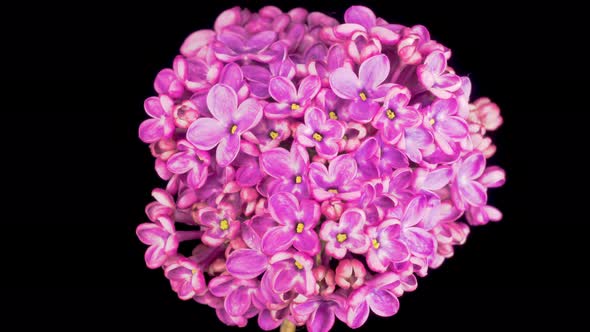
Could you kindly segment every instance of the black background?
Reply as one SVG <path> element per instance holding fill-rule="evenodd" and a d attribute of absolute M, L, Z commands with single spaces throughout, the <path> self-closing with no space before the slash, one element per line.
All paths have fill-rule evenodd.
<path fill-rule="evenodd" d="M 145 246 L 136 239 L 134 228 L 146 219 L 142 211 L 153 187 L 164 186 L 153 170 L 153 160 L 146 145 L 137 139 L 137 127 L 145 117 L 141 102 L 153 93 L 152 82 L 159 69 L 170 66 L 184 38 L 194 30 L 211 27 L 218 13 L 236 4 L 256 10 L 269 1 L 210 1 L 205 5 L 193 1 L 192 5 L 160 4 L 125 9 L 119 5 L 25 5 L 8 11 L 2 28 L 4 51 L 2 113 L 2 161 L 5 184 L 0 233 L 1 270 L 0 301 L 9 308 L 0 312 L 0 317 L 21 325 L 16 330 L 35 325 L 84 330 L 94 327 L 143 329 L 180 328 L 196 331 L 239 331 L 219 323 L 213 310 L 193 302 L 182 302 L 171 290 L 161 270 L 147 270 L 142 259 Z M 586 168 L 588 120 L 584 70 L 586 57 L 580 47 L 586 38 L 577 35 L 585 22 L 575 14 L 583 12 L 564 4 L 519 8 L 516 4 L 480 3 L 461 5 L 448 2 L 437 3 L 361 1 L 390 22 L 427 25 L 434 38 L 454 50 L 451 64 L 459 73 L 469 75 L 474 85 L 473 97 L 488 96 L 500 105 L 505 124 L 493 137 L 499 148 L 491 163 L 507 169 L 508 182 L 503 188 L 492 190 L 489 200 L 504 212 L 503 222 L 473 229 L 466 245 L 456 250 L 456 256 L 419 282 L 418 290 L 402 296 L 400 313 L 389 319 L 372 317 L 359 331 L 449 329 L 460 331 L 512 328 L 570 327 L 585 323 L 588 307 L 587 249 L 588 230 Z M 325 12 L 340 20 L 350 1 L 280 1 L 283 11 L 298 6 Z M 257 330 L 253 319 L 245 330 Z M 348 330 L 340 322 L 333 331 Z"/>

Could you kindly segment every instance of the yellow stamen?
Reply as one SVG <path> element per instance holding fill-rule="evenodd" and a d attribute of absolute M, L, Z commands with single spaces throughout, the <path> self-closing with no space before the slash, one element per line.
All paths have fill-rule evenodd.
<path fill-rule="evenodd" d="M 295 111 L 296 110 L 300 109 L 300 105 L 295 103 L 292 103 L 291 106 L 291 110 Z"/>
<path fill-rule="evenodd" d="M 294 263 L 296 267 L 300 270 L 303 269 L 303 266 L 300 262 L 296 261 L 294 262 L 296 263 Z"/>
<path fill-rule="evenodd" d="M 272 140 L 273 138 L 273 140 L 277 138 L 279 135 L 276 131 L 272 130 L 274 131 L 270 131 L 269 135 Z"/>
<path fill-rule="evenodd" d="M 314 139 L 319 142 L 321 142 L 323 138 L 322 135 L 316 132 L 317 133 L 315 133 L 312 135 L 313 139 Z"/>
<path fill-rule="evenodd" d="M 330 111 L 329 114 L 330 119 L 337 120 L 338 118 L 338 117 L 335 111 Z"/>
<path fill-rule="evenodd" d="M 367 97 L 365 93 L 364 92 L 360 92 L 359 95 L 362 101 L 366 101 L 367 99 Z"/>
<path fill-rule="evenodd" d="M 192 269 L 191 271 L 193 275 L 197 273 L 199 271 L 196 269 Z"/>
<path fill-rule="evenodd" d="M 298 184 L 302 183 L 302 177 L 298 175 L 295 177 L 295 183 Z"/>
<path fill-rule="evenodd" d="M 389 119 L 392 120 L 396 117 L 396 115 L 391 109 L 387 109 L 386 114 Z"/>
<path fill-rule="evenodd" d="M 237 130 L 238 127 L 236 127 L 238 126 L 234 124 L 231 128 L 230 131 L 231 134 L 235 134 Z"/>
<path fill-rule="evenodd" d="M 300 223 L 297 224 L 296 228 L 296 232 L 298 233 L 302 233 L 304 229 L 304 224 L 300 222 Z"/>
<path fill-rule="evenodd" d="M 338 233 L 340 234 L 337 234 L 336 238 L 339 243 L 340 243 L 344 242 L 347 238 L 347 235 L 343 233 Z"/>
<path fill-rule="evenodd" d="M 219 224 L 220 225 L 220 229 L 225 231 L 226 230 L 229 228 L 229 224 L 227 219 L 222 219 Z"/>
<path fill-rule="evenodd" d="M 376 249 L 378 249 L 380 247 L 380 243 L 376 240 L 378 239 L 373 239 L 372 242 L 373 247 Z"/>
<path fill-rule="evenodd" d="M 330 193 L 335 194 L 339 193 L 338 192 L 338 190 L 334 188 L 326 190 Z"/>
<path fill-rule="evenodd" d="M 435 123 L 435 121 L 432 117 L 429 121 L 430 126 L 431 125 L 434 125 Z"/>

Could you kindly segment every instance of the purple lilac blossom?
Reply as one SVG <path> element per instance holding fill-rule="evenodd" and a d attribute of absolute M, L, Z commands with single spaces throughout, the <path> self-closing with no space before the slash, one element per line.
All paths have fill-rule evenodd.
<path fill-rule="evenodd" d="M 196 31 L 187 37 L 170 67 L 158 72 L 153 84 L 158 96 L 148 97 L 143 106 L 149 117 L 139 125 L 139 138 L 150 146 L 157 174 L 167 182 L 164 189 L 153 189 L 154 200 L 145 207 L 148 221 L 137 226 L 136 235 L 148 247 L 143 258 L 150 269 L 162 269 L 177 297 L 212 307 L 223 324 L 244 327 L 254 316 L 262 330 L 292 331 L 303 325 L 311 332 L 328 332 L 338 319 L 353 329 L 363 325 L 371 313 L 385 318 L 396 314 L 403 294 L 417 289 L 417 277 L 422 277 L 454 255 L 454 246 L 464 244 L 471 227 L 499 221 L 503 214 L 488 202 L 488 189 L 503 186 L 507 176 L 502 168 L 486 165 L 497 149 L 489 135 L 504 122 L 498 106 L 485 96 L 470 102 L 472 81 L 455 73 L 448 65 L 452 51 L 431 38 L 428 30 L 420 25 L 409 27 L 388 22 L 364 6 L 351 6 L 344 14 L 344 23 L 319 12 L 298 8 L 285 12 L 271 5 L 254 12 L 234 6 L 218 15 L 213 28 Z M 178 247 L 193 247 L 190 256 Z"/>

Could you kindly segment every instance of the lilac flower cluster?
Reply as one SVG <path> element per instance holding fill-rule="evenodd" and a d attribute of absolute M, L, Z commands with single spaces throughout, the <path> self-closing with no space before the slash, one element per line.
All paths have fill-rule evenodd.
<path fill-rule="evenodd" d="M 150 221 L 137 227 L 138 238 L 149 247 L 144 255 L 148 268 L 162 268 L 177 296 L 211 306 L 225 325 L 246 326 L 248 319 L 256 316 L 263 330 L 306 325 L 309 332 L 329 331 L 336 317 L 354 329 L 364 324 L 371 311 L 380 316 L 392 316 L 398 311 L 400 295 L 417 288 L 417 279 L 453 255 L 453 246 L 464 243 L 471 226 L 501 220 L 501 212 L 487 204 L 487 189 L 503 185 L 506 173 L 496 166 L 486 167 L 486 161 L 496 150 L 487 134 L 502 124 L 498 106 L 485 97 L 469 103 L 471 84 L 468 78 L 459 76 L 447 65 L 451 51 L 431 38 L 425 27 L 390 24 L 365 7 L 355 5 L 346 11 L 343 24 L 321 13 L 298 8 L 285 13 L 275 7 L 264 7 L 257 13 L 232 7 L 216 19 L 214 30 L 195 31 L 185 41 L 171 68 L 158 73 L 154 86 L 159 95 L 145 100 L 145 109 L 150 118 L 140 125 L 139 137 L 150 146 L 158 175 L 168 183 L 165 189 L 153 189 L 154 201 L 145 208 Z M 179 253 L 179 243 L 188 241 L 194 248 L 189 256 Z M 458 220 L 465 214 L 467 224 Z"/>

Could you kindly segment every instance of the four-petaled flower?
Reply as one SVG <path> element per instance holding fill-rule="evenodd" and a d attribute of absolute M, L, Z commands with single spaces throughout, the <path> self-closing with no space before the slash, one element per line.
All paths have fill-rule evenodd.
<path fill-rule="evenodd" d="M 309 174 L 310 182 L 313 196 L 319 201 L 323 201 L 331 199 L 352 200 L 359 198 L 361 194 L 359 186 L 353 181 L 357 173 L 357 165 L 355 160 L 352 156 L 347 154 L 338 156 L 331 161 L 327 169 L 324 164 L 314 162 L 310 165 Z"/>
<path fill-rule="evenodd" d="M 178 295 L 180 299 L 188 300 L 196 296 L 203 295 L 207 290 L 207 285 L 202 271 L 195 261 L 182 257 L 165 268 L 165 275 L 170 281 L 172 288 Z"/>
<path fill-rule="evenodd" d="M 200 150 L 210 150 L 217 146 L 216 159 L 220 167 L 228 166 L 236 157 L 240 149 L 241 134 L 253 127 L 261 120 L 262 114 L 262 107 L 259 102 L 252 98 L 246 100 L 238 106 L 238 98 L 234 90 L 227 85 L 219 84 L 212 87 L 207 96 L 207 105 L 214 118 L 205 118 L 201 117 L 191 124 L 187 132 L 187 139 Z"/>
<path fill-rule="evenodd" d="M 267 117 L 273 119 L 292 117 L 297 118 L 302 116 L 305 112 L 313 99 L 317 94 L 322 86 L 319 77 L 312 75 L 305 78 L 300 82 L 298 90 L 296 89 L 292 81 L 282 76 L 277 76 L 272 78 L 269 83 L 269 94 L 278 103 L 270 103 L 264 108 L 264 112 Z"/>
<path fill-rule="evenodd" d="M 319 220 L 320 213 L 319 204 L 311 200 L 303 200 L 300 202 L 293 194 L 284 192 L 273 195 L 268 202 L 270 214 L 279 225 L 268 230 L 262 238 L 262 251 L 270 255 L 274 254 L 280 251 L 284 251 L 292 246 L 299 251 L 312 256 L 318 253 L 320 249 L 320 245 L 318 236 L 314 229 Z"/>
<path fill-rule="evenodd" d="M 376 55 L 366 60 L 360 65 L 358 76 L 349 68 L 340 68 L 334 71 L 330 77 L 330 85 L 335 94 L 341 98 L 352 101 L 349 107 L 350 119 L 363 123 L 370 122 L 379 108 L 378 101 L 381 101 L 392 86 L 391 83 L 382 84 L 389 74 L 390 66 L 389 60 L 386 55 Z"/>
<path fill-rule="evenodd" d="M 366 253 L 370 245 L 369 237 L 364 232 L 364 227 L 366 223 L 366 217 L 364 211 L 357 208 L 353 208 L 345 211 L 340 218 L 339 222 L 327 221 L 323 223 L 320 232 L 320 238 L 326 242 L 326 253 L 337 259 L 343 258 L 348 251 L 357 254 L 362 254 Z"/>
<path fill-rule="evenodd" d="M 315 147 L 315 149 L 320 156 L 328 159 L 332 159 L 337 155 L 339 148 L 338 141 L 342 139 L 345 129 L 341 123 L 336 120 L 328 119 L 326 113 L 315 107 L 311 107 L 306 111 L 304 119 L 305 124 L 302 124 L 297 127 L 296 136 L 298 142 L 302 145 L 308 147 Z"/>
<path fill-rule="evenodd" d="M 288 192 L 293 194 L 299 199 L 309 196 L 309 181 L 307 176 L 309 161 L 307 151 L 297 144 L 293 144 L 290 152 L 282 148 L 275 148 L 261 154 L 260 159 L 260 166 L 270 177 L 276 179 L 269 184 L 269 193 L 273 194 L 281 192 Z"/>
<path fill-rule="evenodd" d="M 421 120 L 419 112 L 415 108 L 406 106 L 411 98 L 409 89 L 395 84 L 385 98 L 383 106 L 378 113 L 373 121 L 374 127 L 380 130 L 381 138 L 389 144 L 394 144 L 398 142 L 404 133 L 404 129 L 413 127 L 419 124 Z"/>

